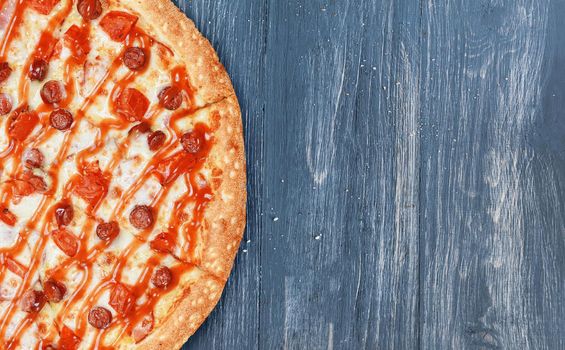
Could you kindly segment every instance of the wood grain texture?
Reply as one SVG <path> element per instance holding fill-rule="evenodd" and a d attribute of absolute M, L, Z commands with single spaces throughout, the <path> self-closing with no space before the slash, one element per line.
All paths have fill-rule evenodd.
<path fill-rule="evenodd" d="M 175 1 L 213 43 L 232 78 L 242 106 L 248 162 L 249 192 L 247 231 L 234 270 L 219 306 L 184 348 L 197 349 L 565 349 L 565 111 L 565 30 L 562 25 L 565 12 L 564 0 L 430 0 L 408 1 L 381 0 L 337 1 L 313 0 L 179 0 Z"/>

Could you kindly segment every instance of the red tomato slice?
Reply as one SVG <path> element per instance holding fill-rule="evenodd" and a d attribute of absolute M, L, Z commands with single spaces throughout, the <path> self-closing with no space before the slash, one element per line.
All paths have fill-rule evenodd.
<path fill-rule="evenodd" d="M 87 56 L 90 51 L 90 44 L 88 40 L 89 36 L 88 31 L 81 28 L 76 25 L 72 25 L 64 34 L 64 40 L 66 45 L 70 50 L 73 58 L 80 63 L 83 63 L 86 59 Z"/>
<path fill-rule="evenodd" d="M 116 108 L 117 112 L 130 121 L 138 121 L 142 120 L 149 107 L 150 102 L 145 96 L 145 95 L 138 90 L 133 88 L 127 88 L 121 93 L 116 102 Z"/>
<path fill-rule="evenodd" d="M 71 330 L 66 326 L 63 326 L 62 330 L 60 335 L 59 346 L 61 350 L 76 350 L 81 341 L 81 339 Z"/>
<path fill-rule="evenodd" d="M 126 12 L 116 11 L 111 11 L 103 17 L 100 23 L 103 30 L 109 35 L 111 39 L 115 41 L 120 42 L 124 41 L 126 37 L 135 25 L 138 19 L 139 18 Z"/>
<path fill-rule="evenodd" d="M 52 10 L 59 2 L 59 0 L 29 0 L 29 6 L 41 14 L 46 15 L 48 15 Z"/>
<path fill-rule="evenodd" d="M 11 119 L 9 128 L 8 133 L 10 137 L 18 141 L 24 141 L 31 133 L 39 122 L 39 117 L 35 111 L 29 111 L 25 108 L 15 111 Z"/>
<path fill-rule="evenodd" d="M 135 302 L 133 294 L 123 285 L 117 282 L 111 292 L 109 304 L 113 307 L 115 311 L 123 315 L 127 315 L 131 312 Z"/>
<path fill-rule="evenodd" d="M 52 232 L 52 236 L 55 243 L 65 254 L 71 257 L 75 256 L 77 254 L 79 247 L 79 243 L 77 238 L 65 229 L 58 229 Z"/>

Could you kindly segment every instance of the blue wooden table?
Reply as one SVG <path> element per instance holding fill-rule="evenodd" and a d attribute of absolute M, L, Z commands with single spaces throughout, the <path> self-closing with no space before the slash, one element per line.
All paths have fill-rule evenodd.
<path fill-rule="evenodd" d="M 211 40 L 232 78 L 242 106 L 247 152 L 249 181 L 248 226 L 234 269 L 219 306 L 185 348 L 198 349 L 565 349 L 565 0 L 177 0 L 179 6 Z"/>

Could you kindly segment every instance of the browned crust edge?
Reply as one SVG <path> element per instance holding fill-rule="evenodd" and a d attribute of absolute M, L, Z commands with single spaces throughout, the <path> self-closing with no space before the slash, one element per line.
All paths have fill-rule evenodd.
<path fill-rule="evenodd" d="M 169 0 L 125 0 L 133 9 L 142 14 L 144 19 L 151 25 L 159 40 L 164 40 L 185 63 L 197 90 L 208 104 L 218 103 L 210 108 L 217 108 L 221 116 L 220 128 L 214 133 L 217 141 L 209 156 L 223 161 L 224 166 L 221 185 L 216 192 L 228 194 L 232 199 L 228 203 L 216 197 L 207 208 L 205 221 L 208 221 L 208 228 L 204 234 L 204 249 L 201 253 L 200 268 L 209 274 L 192 285 L 166 320 L 145 339 L 141 343 L 127 347 L 133 349 L 179 349 L 201 325 L 217 304 L 233 265 L 245 227 L 246 217 L 246 170 L 242 122 L 240 108 L 229 77 L 208 40 L 203 37 L 193 23 Z M 238 167 L 229 166 L 230 162 Z"/>
<path fill-rule="evenodd" d="M 157 39 L 173 49 L 175 55 L 180 55 L 181 60 L 185 63 L 195 89 L 201 94 L 205 104 L 211 104 L 219 101 L 228 96 L 235 95 L 230 78 L 227 73 L 210 42 L 201 34 L 192 21 L 173 4 L 171 0 L 121 0 L 128 7 L 142 14 L 141 24 L 148 24 L 156 35 Z"/>

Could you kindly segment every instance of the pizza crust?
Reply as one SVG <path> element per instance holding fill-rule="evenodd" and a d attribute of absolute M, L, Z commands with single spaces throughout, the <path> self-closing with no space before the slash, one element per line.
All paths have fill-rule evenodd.
<path fill-rule="evenodd" d="M 202 36 L 192 21 L 169 0 L 155 0 L 151 1 L 141 0 L 122 0 L 121 5 L 141 14 L 140 23 L 141 27 L 147 26 L 159 41 L 172 48 L 174 52 L 186 65 L 187 70 L 195 89 L 201 94 L 205 104 L 211 104 L 218 102 L 227 97 L 235 95 L 230 79 L 224 67 L 220 62 L 216 53 L 208 40 Z"/>
<path fill-rule="evenodd" d="M 130 349 L 179 349 L 193 333 L 197 330 L 219 301 L 222 291 L 231 271 L 238 248 L 243 235 L 246 219 L 246 170 L 242 122 L 240 108 L 230 80 L 210 43 L 202 36 L 193 23 L 169 0 L 157 0 L 149 2 L 142 0 L 125 0 L 122 4 L 143 15 L 140 20 L 152 21 L 147 25 L 156 32 L 152 34 L 171 48 L 185 63 L 197 91 L 203 96 L 205 103 L 218 110 L 221 118 L 219 128 L 214 132 L 215 142 L 208 159 L 223 165 L 220 185 L 215 191 L 214 198 L 206 209 L 204 239 L 199 268 L 211 274 L 207 279 L 198 280 L 184 295 L 168 318 L 145 339 L 140 344 L 126 346 Z"/>

